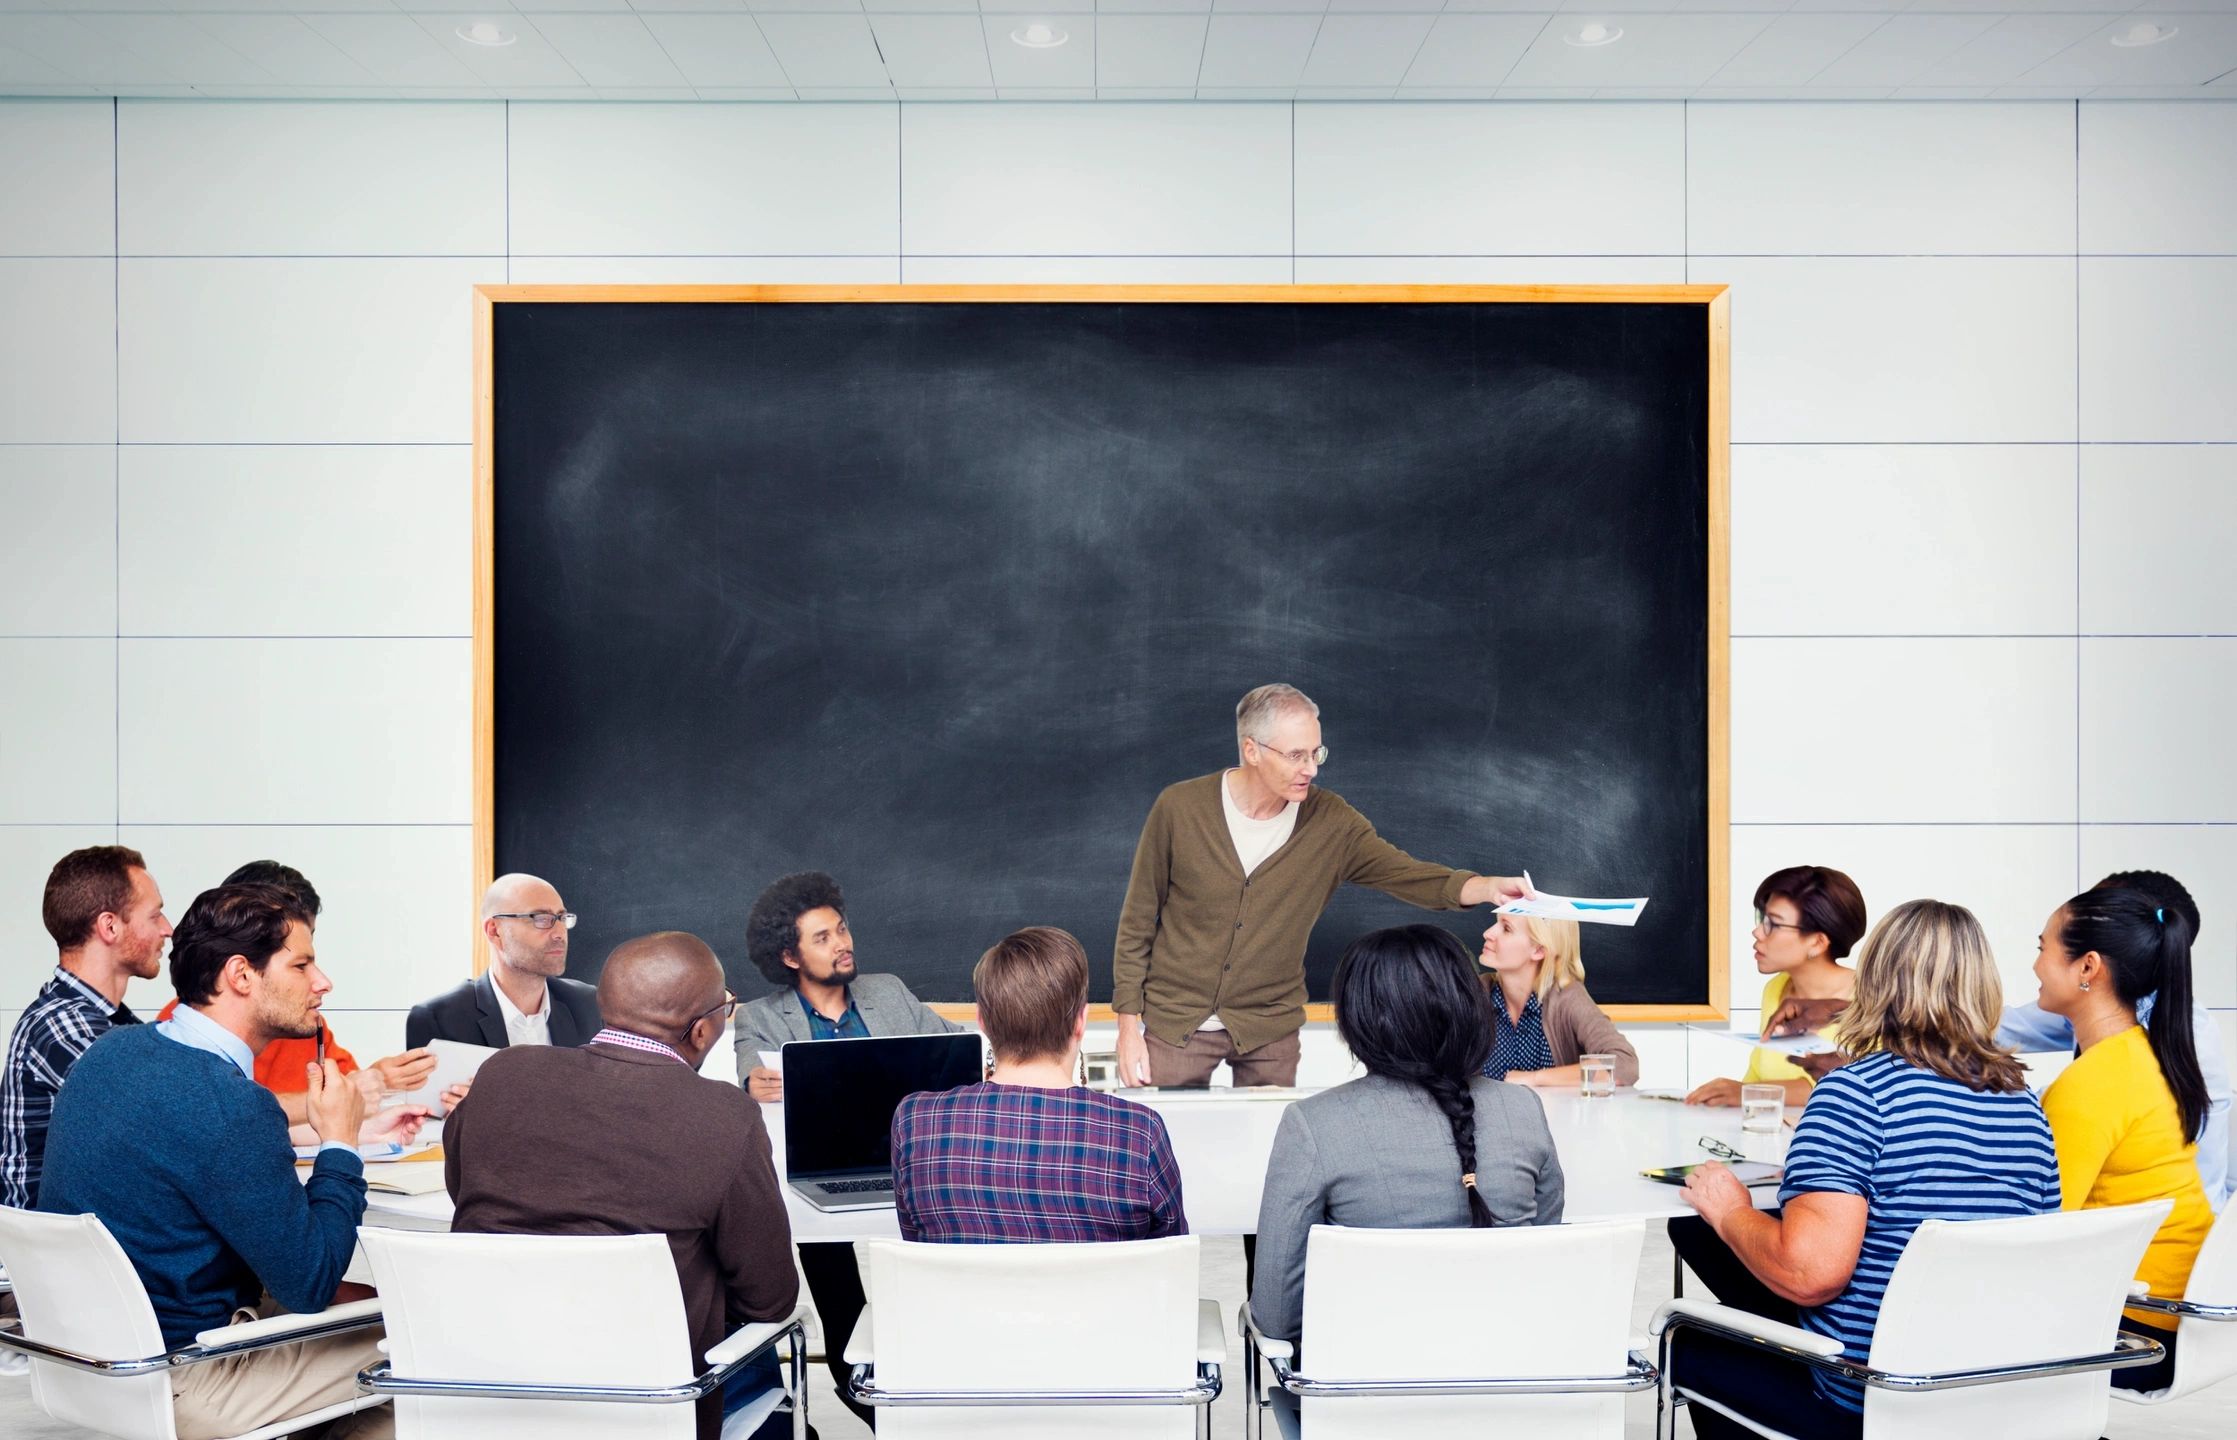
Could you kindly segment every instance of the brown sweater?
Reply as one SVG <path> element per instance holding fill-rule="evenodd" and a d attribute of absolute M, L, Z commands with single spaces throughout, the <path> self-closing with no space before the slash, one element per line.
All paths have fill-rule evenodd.
<path fill-rule="evenodd" d="M 1640 1067 L 1635 1049 L 1599 1007 L 1581 982 L 1555 986 L 1541 1003 L 1540 1015 L 1555 1067 L 1577 1064 L 1583 1054 L 1612 1054 L 1615 1058 L 1615 1083 L 1619 1086 L 1636 1085 Z M 1506 1004 L 1494 976 L 1482 976 L 1491 1005 Z"/>
<path fill-rule="evenodd" d="M 595 1043 L 581 1048 L 512 1047 L 490 1057 L 478 1073 L 471 1093 L 444 1123 L 445 1176 L 457 1208 L 452 1229 L 463 1232 L 586 1235 L 666 1233 L 682 1287 L 694 1375 L 704 1368 L 704 1353 L 740 1323 L 784 1318 L 798 1299 L 789 1228 L 759 1105 L 738 1088 L 700 1077 L 673 1058 Z M 720 1434 L 720 1393 L 700 1402 L 697 1418 L 701 1440 Z"/>
<path fill-rule="evenodd" d="M 1141 835 L 1120 920 L 1115 954 L 1113 1009 L 1143 1016 L 1147 1031 L 1177 1046 L 1215 1013 L 1243 1052 L 1283 1038 L 1302 1028 L 1307 991 L 1303 960 L 1312 929 L 1339 883 L 1365 885 L 1426 909 L 1459 909 L 1461 889 L 1475 874 L 1417 860 L 1378 836 L 1367 819 L 1331 791 L 1315 786 L 1300 805 L 1292 835 L 1246 879 L 1227 828 L 1220 792 L 1224 771 L 1171 785 L 1156 799 Z"/>

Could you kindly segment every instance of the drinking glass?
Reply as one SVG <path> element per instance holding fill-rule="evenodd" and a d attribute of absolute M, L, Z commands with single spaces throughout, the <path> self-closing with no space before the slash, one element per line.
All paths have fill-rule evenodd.
<path fill-rule="evenodd" d="M 1785 1102 L 1784 1087 L 1773 1084 L 1744 1084 L 1741 1089 L 1741 1128 L 1744 1133 L 1759 1134 L 1776 1134 L 1781 1127 Z"/>
<path fill-rule="evenodd" d="M 1581 1081 L 1581 1094 L 1586 1097 L 1611 1097 L 1615 1088 L 1615 1056 L 1611 1054 L 1585 1054 L 1580 1057 Z"/>

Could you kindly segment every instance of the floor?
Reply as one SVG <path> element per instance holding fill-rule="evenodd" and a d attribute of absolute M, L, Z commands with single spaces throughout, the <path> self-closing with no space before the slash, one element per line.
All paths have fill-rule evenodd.
<path fill-rule="evenodd" d="M 2225 1440 L 2237 1431 L 2237 1380 L 2177 1404 L 2146 1410 L 2115 1403 L 2108 1432 L 2112 1440 L 2129 1440 L 2133 1437 L 2166 1437 L 2170 1440 Z M 10 1440 L 80 1440 L 95 1433 L 51 1421 L 33 1406 L 25 1377 L 0 1377 L 0 1436 Z M 1202 1294 L 1219 1301 L 1223 1313 L 1232 1316 L 1245 1291 L 1240 1241 L 1215 1237 L 1205 1241 Z M 1634 1331 L 1642 1334 L 1656 1305 L 1670 1295 L 1672 1255 L 1658 1227 L 1651 1227 L 1640 1273 Z M 870 1433 L 837 1403 L 831 1392 L 828 1372 L 820 1365 L 810 1366 L 810 1417 L 823 1440 L 866 1440 Z M 1242 1432 L 1241 1342 L 1232 1339 L 1226 1387 L 1214 1407 L 1213 1434 L 1223 1440 L 1240 1440 Z M 1624 1440 L 1651 1440 L 1655 1407 L 1651 1393 L 1631 1398 Z M 1691 1427 L 1680 1419 L 1679 1435 L 1690 1437 Z"/>

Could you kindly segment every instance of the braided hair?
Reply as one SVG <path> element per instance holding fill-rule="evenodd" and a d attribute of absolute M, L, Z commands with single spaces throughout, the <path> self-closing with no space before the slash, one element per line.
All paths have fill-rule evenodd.
<path fill-rule="evenodd" d="M 1476 1186 L 1476 1126 L 1471 1084 L 1488 1059 L 1492 1044 L 1488 999 L 1468 951 L 1453 933 L 1436 926 L 1419 924 L 1370 932 L 1351 943 L 1336 967 L 1332 988 L 1339 1036 L 1369 1073 L 1418 1085 L 1427 1092 L 1448 1119 L 1466 1193 L 1472 1227 L 1484 1228 L 1498 1223 Z"/>

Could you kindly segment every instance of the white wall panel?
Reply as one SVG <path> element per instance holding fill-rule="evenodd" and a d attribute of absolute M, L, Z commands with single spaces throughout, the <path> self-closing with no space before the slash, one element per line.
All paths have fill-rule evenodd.
<path fill-rule="evenodd" d="M 2079 181 L 2080 245 L 2085 254 L 2237 254 L 2237 159 L 2237 104 L 2108 103 L 2080 106 Z"/>
<path fill-rule="evenodd" d="M 41 922 L 41 903 L 46 879 L 54 863 L 70 851 L 87 846 L 113 843 L 115 832 L 110 824 L 79 826 L 0 825 L 0 1001 L 17 1009 L 0 1013 L 0 1038 L 12 1032 L 15 1015 L 30 1002 L 55 965 L 57 948 Z"/>
<path fill-rule="evenodd" d="M 2082 819 L 2094 822 L 2237 822 L 2237 765 L 2232 764 L 2227 718 L 2237 711 L 2237 639 L 2120 639 L 2088 639 L 2081 642 L 2080 703 L 2080 760 Z"/>
<path fill-rule="evenodd" d="M 114 633 L 117 610 L 115 471 L 118 452 L 111 446 L 0 446 L 0 634 L 109 636 Z"/>
<path fill-rule="evenodd" d="M 121 811 L 128 829 L 135 824 L 312 823 L 458 824 L 469 821 L 470 642 L 463 640 L 194 640 L 122 641 Z"/>
<path fill-rule="evenodd" d="M 1586 284 L 1671 285 L 1685 283 L 1685 261 L 1683 256 L 1604 256 L 1300 255 L 1296 261 L 1296 282 L 1307 284 L 1567 285 Z"/>
<path fill-rule="evenodd" d="M 1752 960 L 1752 895 L 1764 876 L 1800 863 L 1822 865 L 1845 872 L 1858 884 L 1873 924 L 1904 900 L 1931 898 L 1965 906 L 1981 921 L 1994 951 L 2010 1002 L 2032 1001 L 2037 989 L 2031 973 L 2038 931 L 2051 910 L 2076 892 L 2077 834 L 2071 826 L 1884 825 L 1880 826 L 1742 826 L 1733 827 L 1731 856 L 1734 1005 L 1756 1007 L 1764 979 Z"/>
<path fill-rule="evenodd" d="M 1296 120 L 1297 247 L 1300 254 L 1549 255 L 1670 255 L 1684 249 L 1684 111 L 1679 105 L 1510 104 L 1298 105 Z"/>
<path fill-rule="evenodd" d="M 89 256 L 113 254 L 115 240 L 113 106 L 104 100 L 0 100 L 0 235 L 0 256 Z"/>
<path fill-rule="evenodd" d="M 2071 822 L 2075 813 L 2074 641 L 2070 639 L 1738 639 L 1732 642 L 1732 818 L 1738 822 Z"/>
<path fill-rule="evenodd" d="M 510 264 L 510 282 L 517 284 L 613 285 L 618 284 L 705 285 L 898 284 L 899 262 L 897 255 L 876 256 L 696 256 L 686 257 L 592 256 L 514 257 Z"/>
<path fill-rule="evenodd" d="M 2200 913 L 2200 930 L 2193 949 L 2194 985 L 2198 998 L 2213 1008 L 2237 1007 L 2237 826 L 2218 825 L 2124 826 L 2088 826 L 2081 830 L 2080 884 L 2085 887 L 2114 872 L 2142 869 L 2160 870 L 2174 877 L 2189 890 Z"/>
<path fill-rule="evenodd" d="M 511 112 L 511 242 L 515 255 L 891 255 L 897 248 L 899 124 L 894 108 L 868 105 L 642 105 L 608 104 L 515 104 Z"/>
<path fill-rule="evenodd" d="M 320 893 L 322 907 L 316 934 L 319 962 L 336 986 L 327 1003 L 333 1010 L 406 1008 L 454 984 L 469 970 L 475 899 L 469 892 L 471 830 L 469 826 L 126 826 L 122 842 L 140 849 L 165 893 L 175 922 L 199 892 L 220 883 L 231 871 L 250 860 L 273 859 L 300 869 Z M 133 1005 L 152 998 L 151 1011 L 170 997 L 170 987 L 165 979 L 134 986 Z M 337 1027 L 337 1033 L 362 1062 L 400 1047 L 366 1050 L 358 1035 Z"/>
<path fill-rule="evenodd" d="M 416 259 L 191 259 L 122 261 L 119 287 L 128 321 L 119 334 L 123 438 L 130 443 L 466 443 L 470 438 L 470 318 L 473 285 L 503 280 L 502 260 Z"/>
<path fill-rule="evenodd" d="M 1740 442 L 1861 441 L 2012 442 L 2071 441 L 2075 434 L 2075 302 L 2071 259 L 1906 258 L 1890 259 L 1696 257 L 1690 263 L 1692 281 L 1732 286 L 1733 439 Z"/>
<path fill-rule="evenodd" d="M 0 639 L 0 798 L 0 825 L 112 823 L 116 814 L 117 644 L 112 638 L 91 639 Z"/>
<path fill-rule="evenodd" d="M 2083 439 L 2095 441 L 2237 441 L 2237 292 L 2237 258 L 2086 258 L 2081 261 L 2080 318 L 2082 352 L 2081 405 Z"/>
<path fill-rule="evenodd" d="M 0 420 L 0 443 L 110 443 L 116 439 L 116 264 L 108 259 L 0 259 Z"/>
<path fill-rule="evenodd" d="M 909 284 L 1285 284 L 1291 281 L 1292 259 L 1287 254 L 1270 256 L 1001 256 L 990 257 L 906 256 L 902 263 L 902 278 Z"/>
<path fill-rule="evenodd" d="M 1774 446 L 1736 446 L 1732 458 L 1732 629 L 1749 635 L 2072 634 L 2075 615 L 2076 522 L 2074 450 L 2064 446 Z"/>
<path fill-rule="evenodd" d="M 1287 105 L 1236 106 L 1052 104 L 1034 109 L 1031 124 L 1020 124 L 1014 108 L 961 104 L 904 108 L 903 249 L 915 255 L 1262 255 L 1291 253 L 1290 110 Z"/>
<path fill-rule="evenodd" d="M 2072 108 L 2037 104 L 1774 103 L 1695 105 L 1688 114 L 1686 165 L 1688 245 L 1696 253 L 1800 255 L 2071 254 L 2074 247 L 2074 125 Z"/>
<path fill-rule="evenodd" d="M 134 447 L 121 450 L 118 605 L 124 633 L 141 635 L 469 635 L 470 631 L 471 455 L 465 446 L 378 446 Z"/>
<path fill-rule="evenodd" d="M 222 103 L 158 100 L 121 102 L 118 114 L 119 240 L 123 254 L 176 256 L 315 255 L 500 255 L 504 254 L 505 114 L 500 103 Z"/>
<path fill-rule="evenodd" d="M 2237 552 L 2237 446 L 2082 446 L 2080 457 L 2082 484 L 2081 623 L 2085 633 L 2158 634 L 2237 634 L 2237 590 L 2228 565 Z"/>

